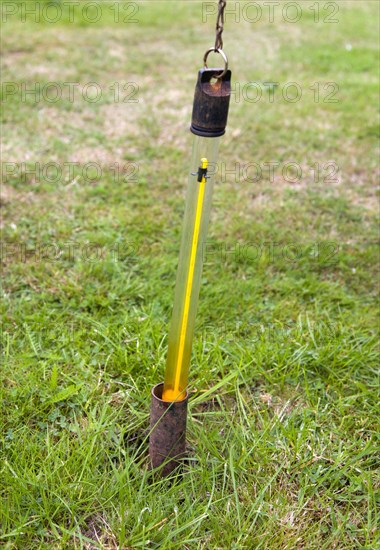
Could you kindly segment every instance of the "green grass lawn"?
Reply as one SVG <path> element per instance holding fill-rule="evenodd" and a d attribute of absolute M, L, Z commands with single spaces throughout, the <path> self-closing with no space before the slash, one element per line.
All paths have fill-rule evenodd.
<path fill-rule="evenodd" d="M 56 1 L 39 18 L 21 12 L 35 3 L 3 3 L 2 60 L 2 171 L 3 358 L 1 373 L 1 471 L 0 543 L 6 549 L 139 549 L 379 549 L 379 403 L 377 278 L 378 274 L 378 2 L 366 1 L 331 3 L 340 10 L 333 16 L 322 1 L 317 23 L 314 2 L 299 2 L 303 16 L 294 24 L 283 19 L 281 3 L 271 23 L 264 5 L 261 20 L 251 24 L 254 12 L 243 12 L 245 3 L 235 3 L 239 17 L 227 16 L 224 38 L 235 85 L 227 131 L 221 145 L 190 376 L 189 461 L 182 479 L 148 481 L 148 452 L 150 388 L 163 379 L 187 177 L 192 140 L 189 128 L 194 86 L 204 51 L 214 43 L 215 15 L 202 22 L 202 2 L 144 1 L 120 5 L 119 22 L 115 22 L 115 3 L 99 2 L 101 18 L 93 6 L 85 13 Z M 40 97 L 27 92 L 39 87 Z M 262 99 L 253 101 L 258 89 Z"/>

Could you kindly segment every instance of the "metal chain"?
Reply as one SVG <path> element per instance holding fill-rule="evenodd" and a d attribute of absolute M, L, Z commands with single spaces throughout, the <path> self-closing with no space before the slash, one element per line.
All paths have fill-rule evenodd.
<path fill-rule="evenodd" d="M 219 0 L 218 9 L 218 13 L 216 25 L 216 31 L 215 50 L 222 50 L 223 48 L 223 42 L 222 35 L 224 28 L 224 12 L 226 5 L 226 0 Z"/>

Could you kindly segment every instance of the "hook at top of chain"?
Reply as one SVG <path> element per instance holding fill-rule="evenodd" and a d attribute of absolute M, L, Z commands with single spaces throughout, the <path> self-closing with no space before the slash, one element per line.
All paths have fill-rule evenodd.
<path fill-rule="evenodd" d="M 215 47 L 214 45 L 215 51 L 224 49 L 223 48 L 223 42 L 222 35 L 224 28 L 224 12 L 226 5 L 226 0 L 219 0 L 218 9 L 218 13 L 216 25 L 216 32 Z"/>

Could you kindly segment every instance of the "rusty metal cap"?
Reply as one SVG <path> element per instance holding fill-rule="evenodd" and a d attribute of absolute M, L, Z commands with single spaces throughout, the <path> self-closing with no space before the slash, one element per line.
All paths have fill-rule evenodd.
<path fill-rule="evenodd" d="M 210 81 L 219 75 L 223 72 L 223 68 L 204 68 L 199 71 L 195 91 L 191 125 L 190 129 L 193 134 L 205 137 L 217 137 L 224 134 L 227 123 L 228 114 L 231 91 L 231 70 L 226 70 L 224 75 L 213 83 Z"/>

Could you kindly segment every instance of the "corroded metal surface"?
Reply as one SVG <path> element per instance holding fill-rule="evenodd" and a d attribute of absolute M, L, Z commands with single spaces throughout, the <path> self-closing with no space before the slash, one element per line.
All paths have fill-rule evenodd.
<path fill-rule="evenodd" d="M 231 71 L 227 70 L 226 74 L 214 83 L 212 82 L 223 70 L 222 68 L 214 69 L 204 68 L 199 71 L 198 78 L 195 90 L 191 126 L 191 132 L 199 136 L 210 137 L 216 137 L 224 135 L 227 122 L 231 91 Z"/>
<path fill-rule="evenodd" d="M 162 383 L 155 386 L 152 391 L 150 426 L 151 433 L 150 435 L 149 450 L 151 465 L 153 469 L 162 466 L 160 472 L 162 476 L 166 476 L 181 464 L 181 459 L 184 459 L 186 448 L 186 429 L 188 394 L 184 400 L 171 403 L 161 400 L 162 395 L 163 385 Z"/>

